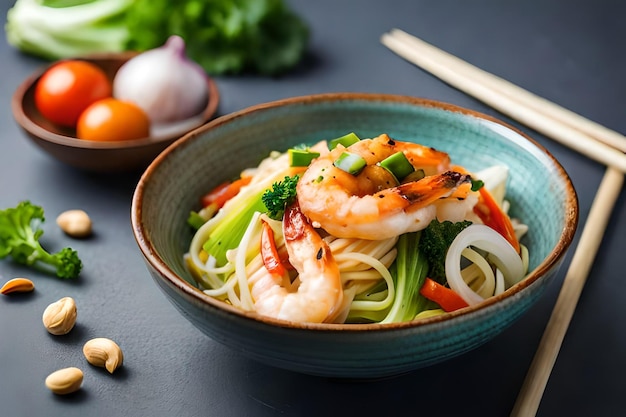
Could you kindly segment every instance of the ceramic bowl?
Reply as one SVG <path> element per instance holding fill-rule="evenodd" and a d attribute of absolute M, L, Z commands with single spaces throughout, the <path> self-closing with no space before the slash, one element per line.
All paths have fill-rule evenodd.
<path fill-rule="evenodd" d="M 43 150 L 60 161 L 80 169 L 97 172 L 117 172 L 138 169 L 145 169 L 154 157 L 174 141 L 193 129 L 205 123 L 213 117 L 217 109 L 219 101 L 219 94 L 213 78 L 207 78 L 209 97 L 206 107 L 200 115 L 170 128 L 148 138 L 126 141 L 101 142 L 76 139 L 74 129 L 59 126 L 45 119 L 36 108 L 34 101 L 35 86 L 41 75 L 57 61 L 38 70 L 26 79 L 16 90 L 12 98 L 12 109 L 15 120 L 31 140 Z M 122 65 L 138 53 L 132 52 L 90 55 L 80 59 L 93 63 L 102 68 L 111 80 Z"/>
<path fill-rule="evenodd" d="M 455 357 L 490 340 L 522 315 L 540 296 L 557 271 L 572 240 L 578 222 L 578 210 L 576 193 L 564 169 L 544 148 L 519 131 L 491 117 L 447 104 L 410 97 L 369 94 L 336 93 L 295 98 L 259 105 L 219 118 L 187 135 L 156 158 L 143 174 L 133 196 L 132 207 L 133 232 L 150 274 L 165 295 L 188 320 L 213 339 L 263 363 L 303 373 L 330 377 L 375 378 L 400 374 Z M 220 182 L 237 176 L 243 168 L 255 165 L 272 150 L 285 150 L 291 146 L 340 136 L 352 131 L 364 139 L 386 133 L 399 140 L 413 141 L 447 151 L 454 162 L 475 170 L 496 164 L 506 164 L 511 169 L 507 195 L 512 204 L 512 215 L 528 223 L 530 230 L 522 241 L 530 250 L 530 272 L 525 279 L 508 290 L 477 305 L 444 315 L 399 324 L 298 324 L 283 322 L 244 312 L 206 295 L 197 288 L 182 259 L 193 234 L 186 222 L 189 211 L 198 208 L 198 197 Z"/>

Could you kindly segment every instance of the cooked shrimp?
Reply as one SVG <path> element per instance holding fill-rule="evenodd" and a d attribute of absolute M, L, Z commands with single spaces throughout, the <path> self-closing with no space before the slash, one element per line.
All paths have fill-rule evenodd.
<path fill-rule="evenodd" d="M 348 148 L 349 151 L 360 155 L 365 159 L 368 165 L 373 165 L 394 154 L 399 151 L 403 152 L 411 164 L 417 169 L 423 169 L 427 176 L 442 172 L 448 170 L 450 165 L 450 158 L 448 154 L 426 146 L 408 142 L 397 141 L 391 138 L 386 134 L 382 134 L 375 138 L 362 140 L 352 145 Z M 337 158 L 346 148 L 340 148 L 334 150 L 333 160 Z"/>
<path fill-rule="evenodd" d="M 434 219 L 458 221 L 470 212 L 477 198 L 467 198 L 471 193 L 470 176 L 450 169 L 450 160 L 448 154 L 417 144 L 396 141 L 384 134 L 376 138 L 362 140 L 346 148 L 338 147 L 329 153 L 314 160 L 302 176 L 297 186 L 297 199 L 303 214 L 309 218 L 315 227 L 320 227 L 337 237 L 379 240 L 423 229 Z M 416 170 L 423 170 L 426 176 L 419 180 L 397 185 L 395 178 L 376 163 L 401 150 Z M 345 151 L 360 155 L 366 160 L 367 166 L 359 175 L 353 175 L 334 166 L 334 161 Z"/>
<path fill-rule="evenodd" d="M 339 269 L 328 246 L 301 212 L 297 205 L 293 205 L 286 210 L 283 222 L 283 231 L 290 263 L 298 273 L 295 288 L 290 288 L 289 280 L 269 273 L 263 268 L 267 272 L 250 279 L 252 285 L 251 292 L 257 313 L 275 318 L 299 322 L 331 322 L 342 303 L 343 291 Z"/>

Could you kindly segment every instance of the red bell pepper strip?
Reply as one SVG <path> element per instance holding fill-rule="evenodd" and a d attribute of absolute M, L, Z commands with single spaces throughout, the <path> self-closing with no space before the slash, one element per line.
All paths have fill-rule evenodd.
<path fill-rule="evenodd" d="M 426 298 L 438 304 L 444 311 L 449 312 L 457 310 L 468 306 L 468 303 L 459 295 L 453 290 L 427 277 L 424 282 L 420 290 L 420 294 Z"/>
<path fill-rule="evenodd" d="M 221 208 L 226 202 L 238 194 L 243 186 L 247 185 L 251 180 L 252 177 L 246 176 L 231 182 L 225 182 L 219 185 L 201 198 L 201 203 L 203 207 L 207 207 L 211 205 L 215 205 L 217 209 Z"/>
<path fill-rule="evenodd" d="M 517 253 L 520 253 L 520 246 L 515 234 L 511 221 L 508 215 L 504 213 L 491 194 L 484 186 L 479 189 L 480 197 L 479 201 L 474 208 L 474 212 L 480 217 L 484 224 L 492 228 L 504 237 L 513 247 Z"/>
<path fill-rule="evenodd" d="M 261 256 L 266 269 L 272 274 L 280 276 L 285 276 L 286 268 L 282 261 L 274 239 L 274 233 L 270 225 L 264 221 L 263 224 L 263 228 L 261 236 Z"/>

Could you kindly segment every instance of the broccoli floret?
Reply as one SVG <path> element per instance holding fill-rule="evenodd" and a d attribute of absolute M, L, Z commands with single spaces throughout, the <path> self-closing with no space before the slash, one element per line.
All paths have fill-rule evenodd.
<path fill-rule="evenodd" d="M 437 220 L 433 220 L 428 227 L 423 230 L 419 243 L 419 248 L 426 258 L 429 265 L 428 277 L 442 284 L 446 284 L 445 269 L 445 259 L 448 249 L 452 242 L 459 233 L 473 222 L 469 221 L 455 222 L 448 221 L 440 222 Z"/>
<path fill-rule="evenodd" d="M 262 197 L 262 200 L 268 211 L 268 216 L 275 220 L 282 220 L 286 206 L 290 204 L 295 200 L 296 194 L 296 186 L 299 179 L 298 175 L 292 176 L 294 177 L 285 176 L 283 181 L 280 181 L 272 184 L 272 188 L 265 191 Z"/>
<path fill-rule="evenodd" d="M 77 278 L 82 268 L 82 263 L 78 256 L 77 252 L 69 248 L 65 248 L 57 253 L 51 254 L 42 247 L 39 240 L 43 233 L 39 225 L 45 221 L 43 208 L 32 204 L 28 201 L 22 201 L 16 207 L 0 210 L 0 260 L 10 255 L 14 261 L 27 266 L 52 268 L 55 274 L 60 278 Z"/>

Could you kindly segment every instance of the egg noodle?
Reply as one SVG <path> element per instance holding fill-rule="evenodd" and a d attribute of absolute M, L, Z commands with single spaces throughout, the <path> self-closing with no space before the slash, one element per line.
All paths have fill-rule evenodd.
<path fill-rule="evenodd" d="M 377 227 L 358 223 L 367 221 L 360 207 L 345 215 L 352 223 L 337 219 L 345 210 L 345 202 L 326 218 L 307 213 L 306 187 L 322 186 L 330 189 L 340 182 L 342 173 L 334 173 L 336 156 L 341 151 L 358 152 L 358 146 L 372 148 L 373 144 L 362 140 L 358 145 L 338 146 L 334 151 L 323 141 L 307 149 L 320 154 L 308 166 L 294 168 L 287 152 L 273 152 L 256 167 L 245 169 L 240 176 L 249 181 L 219 209 L 212 207 L 209 214 L 200 212 L 207 219 L 196 231 L 185 257 L 186 264 L 202 290 L 207 294 L 241 309 L 285 320 L 311 322 L 385 322 L 402 321 L 445 312 L 444 299 L 438 303 L 412 282 L 418 276 L 402 278 L 403 264 L 413 264 L 407 275 L 419 275 L 420 285 L 427 279 L 428 268 L 420 272 L 418 265 L 426 265 L 416 246 L 424 228 L 431 222 L 468 222 L 464 231 L 457 236 L 465 240 L 461 249 L 453 241 L 448 250 L 457 259 L 447 260 L 445 281 L 440 285 L 456 292 L 466 306 L 502 292 L 520 280 L 528 269 L 528 249 L 520 243 L 517 252 L 500 232 L 486 225 L 474 208 L 483 201 L 482 195 L 470 189 L 469 178 L 461 167 L 449 166 L 466 176 L 454 176 L 454 184 L 450 185 L 450 175 L 429 185 L 427 190 L 449 187 L 430 202 L 412 202 L 405 208 L 387 215 L 403 217 L 382 219 L 386 229 L 417 223 L 415 219 L 405 220 L 406 213 L 416 213 L 423 225 L 416 229 L 388 232 L 381 230 L 381 239 L 375 239 L 370 235 Z M 258 197 L 283 179 L 297 174 L 303 176 L 298 181 L 295 208 L 282 220 L 273 220 L 258 202 Z M 489 186 L 501 212 L 507 220 L 509 203 L 503 199 L 507 171 L 504 167 L 484 171 L 485 187 Z M 231 235 L 235 230 L 221 230 L 227 218 L 236 218 L 243 223 L 238 241 L 225 250 L 223 257 L 207 250 L 208 244 L 217 234 Z M 262 244 L 265 224 L 270 228 L 277 253 L 281 254 L 287 272 L 273 273 L 268 270 Z M 422 199 L 423 181 L 439 177 L 440 166 L 430 173 L 426 167 L 426 178 L 419 178 L 408 192 L 403 184 L 388 188 L 403 193 L 402 199 L 419 194 Z M 393 151 L 407 146 L 403 153 L 417 152 L 412 148 L 422 146 L 394 141 L 385 136 Z M 528 228 L 523 224 L 513 219 L 514 243 L 518 242 Z M 372 194 L 380 200 L 391 201 L 381 189 Z M 241 209 L 255 204 L 247 218 Z M 321 173 L 312 172 L 326 159 L 332 162 L 319 168 Z M 331 192 L 318 188 L 311 200 L 319 199 L 320 192 Z M 350 195 L 347 201 L 362 200 L 363 196 Z M 338 197 L 334 196 L 323 204 L 330 207 Z M 309 173 L 316 176 L 314 181 L 305 182 Z M 415 236 L 413 243 L 406 243 L 409 236 Z M 377 216 L 387 216 L 380 207 Z M 406 304 L 420 304 L 407 309 Z M 419 168 L 421 163 L 412 161 Z"/>

